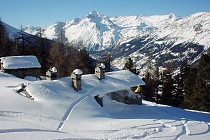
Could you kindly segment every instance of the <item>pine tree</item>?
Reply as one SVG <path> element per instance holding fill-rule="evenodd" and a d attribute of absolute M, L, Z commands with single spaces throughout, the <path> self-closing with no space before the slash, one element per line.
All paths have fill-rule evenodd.
<path fill-rule="evenodd" d="M 207 54 L 203 54 L 199 60 L 199 63 L 197 68 L 192 68 L 189 73 L 186 79 L 184 86 L 185 94 L 184 98 L 183 107 L 186 108 L 196 110 L 206 111 L 210 111 L 210 72 L 209 74 L 210 68 L 210 53 L 209 50 Z"/>
<path fill-rule="evenodd" d="M 126 62 L 123 68 L 124 70 L 128 70 L 132 72 L 133 73 L 138 75 L 139 74 L 136 70 L 136 68 L 134 64 L 132 59 L 129 57 Z"/>
<path fill-rule="evenodd" d="M 182 79 L 181 74 L 177 74 L 174 78 L 174 90 L 172 92 L 172 97 L 173 95 L 172 100 L 172 105 L 176 107 L 181 107 L 181 104 L 183 100 L 184 93 L 183 90 L 184 92 L 183 87 L 183 83 Z"/>
<path fill-rule="evenodd" d="M 184 103 L 183 101 L 182 105 L 184 108 L 192 109 L 195 104 L 193 97 L 194 96 L 194 92 L 193 88 L 195 83 L 195 81 L 197 77 L 197 70 L 196 68 L 192 68 L 192 70 L 191 68 L 187 76 L 185 81 L 184 88 L 185 93 L 184 94 Z"/>
<path fill-rule="evenodd" d="M 173 98 L 174 84 L 173 86 L 174 81 L 173 81 L 171 73 L 169 73 L 169 70 L 166 70 L 163 72 L 162 81 L 163 79 L 162 83 L 163 81 L 162 88 L 163 92 L 162 90 L 161 100 L 163 101 L 160 101 L 164 104 L 171 105 L 173 105 L 172 100 L 173 102 Z"/>
<path fill-rule="evenodd" d="M 203 111 L 208 111 L 209 107 L 208 109 L 208 95 L 207 97 L 208 92 L 209 92 L 206 84 L 204 80 L 204 78 L 203 80 L 200 76 L 196 79 L 195 84 L 193 87 L 193 89 L 194 91 L 192 96 L 191 99 L 193 102 L 193 104 L 191 104 L 190 109 L 198 110 Z"/>
<path fill-rule="evenodd" d="M 184 99 L 184 85 L 188 74 L 190 70 L 190 68 L 187 62 L 183 64 L 180 68 L 179 72 L 174 78 L 174 91 L 172 92 L 173 96 L 173 106 L 180 107 L 182 106 L 182 103 Z"/>
<path fill-rule="evenodd" d="M 154 91 L 154 96 L 153 94 L 155 101 L 155 102 L 159 102 L 160 94 L 161 92 L 162 94 L 162 84 L 160 80 L 160 76 L 161 78 L 160 74 L 161 75 L 159 71 L 159 67 L 157 65 L 155 66 L 154 75 L 155 84 Z"/>
<path fill-rule="evenodd" d="M 146 99 L 152 101 L 157 101 L 158 99 L 158 91 L 159 75 L 159 68 L 157 66 L 155 67 L 151 65 L 148 65 L 148 67 L 145 72 L 145 75 L 143 79 L 145 83 L 145 86 L 142 87 L 142 92 L 144 95 L 145 97 L 146 95 Z"/>
<path fill-rule="evenodd" d="M 199 61 L 198 72 L 198 76 L 195 83 L 194 90 L 194 98 L 196 101 L 198 111 L 199 110 L 206 111 L 210 111 L 210 78 L 210 51 L 208 51 L 207 54 L 203 54 L 200 59 Z"/>
<path fill-rule="evenodd" d="M 190 67 L 188 63 L 186 61 L 180 68 L 181 84 L 182 82 L 184 85 L 184 81 L 185 81 L 188 74 L 190 70 Z"/>
<path fill-rule="evenodd" d="M 2 21 L 0 19 L 0 57 L 5 56 L 7 56 L 9 54 L 8 45 L 9 40 L 8 35 L 8 34 L 5 27 L 4 26 Z"/>
<path fill-rule="evenodd" d="M 171 105 L 173 105 L 174 96 L 173 98 L 175 88 L 174 85 L 174 81 L 172 77 L 172 73 L 174 68 L 174 64 L 171 62 L 169 62 L 165 64 L 166 69 L 161 73 L 160 83 L 159 81 L 159 83 L 161 87 L 161 91 L 162 93 L 160 95 L 160 102 L 164 104 Z"/>
<path fill-rule="evenodd" d="M 133 60 L 129 57 L 126 62 L 124 66 L 124 69 L 130 70 L 130 72 L 133 67 Z"/>
<path fill-rule="evenodd" d="M 148 71 L 147 71 L 143 80 L 144 80 L 145 84 L 145 86 L 143 88 L 143 93 L 145 97 L 146 95 L 146 99 L 152 101 L 153 101 L 153 99 L 155 92 L 155 80 L 151 77 L 153 77 L 152 73 L 151 73 Z"/>

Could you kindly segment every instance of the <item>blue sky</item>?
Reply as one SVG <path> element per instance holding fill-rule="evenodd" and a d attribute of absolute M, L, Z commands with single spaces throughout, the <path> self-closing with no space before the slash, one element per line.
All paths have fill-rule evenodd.
<path fill-rule="evenodd" d="M 171 13 L 175 13 L 178 16 L 185 17 L 197 12 L 210 12 L 210 0 L 0 0 L 0 16 L 1 20 L 17 28 L 20 28 L 20 26 L 31 25 L 37 27 L 44 27 L 55 23 L 59 21 L 69 21 L 75 18 L 81 18 L 85 16 L 90 12 L 94 10 L 107 16 L 114 16 L 137 15 L 162 15 Z"/>

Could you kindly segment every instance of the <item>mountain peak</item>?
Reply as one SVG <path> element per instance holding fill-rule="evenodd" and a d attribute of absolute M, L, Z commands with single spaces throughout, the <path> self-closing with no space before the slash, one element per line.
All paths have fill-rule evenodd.
<path fill-rule="evenodd" d="M 169 15 L 169 19 L 176 19 L 177 18 L 175 14 L 174 13 L 170 13 Z"/>
<path fill-rule="evenodd" d="M 88 12 L 90 13 L 86 16 L 89 18 L 93 18 L 100 17 L 98 18 L 105 16 L 96 11 L 91 11 L 93 12 Z"/>
<path fill-rule="evenodd" d="M 92 10 L 94 11 L 89 12 L 89 16 L 90 15 L 96 14 L 95 15 L 100 13 L 97 13 L 99 12 Z"/>

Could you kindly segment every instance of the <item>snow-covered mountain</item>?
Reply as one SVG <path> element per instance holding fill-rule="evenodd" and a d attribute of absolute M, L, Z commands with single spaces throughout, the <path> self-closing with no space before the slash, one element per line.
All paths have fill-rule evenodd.
<path fill-rule="evenodd" d="M 206 51 L 209 47 L 210 43 L 210 13 L 197 13 L 188 17 L 180 19 L 176 21 L 171 24 L 160 26 L 158 29 L 154 30 L 149 34 L 140 35 L 134 39 L 121 42 L 114 47 L 115 51 L 113 54 L 117 59 L 113 62 L 116 66 L 120 67 L 124 66 L 122 65 L 125 61 L 125 57 L 130 57 L 134 59 L 140 68 L 144 67 L 149 61 L 157 64 L 160 66 L 164 66 L 165 62 L 172 61 L 176 66 L 180 66 L 183 62 L 187 61 L 193 63 L 197 61 L 200 57 L 202 53 Z"/>
<path fill-rule="evenodd" d="M 176 14 L 148 16 L 130 16 L 108 17 L 97 12 L 93 11 L 83 18 L 78 18 L 68 22 L 62 22 L 62 26 L 65 32 L 65 36 L 68 43 L 75 43 L 82 41 L 89 52 L 94 55 L 101 56 L 104 51 L 109 51 L 114 59 L 113 65 L 122 68 L 125 62 L 126 57 L 132 57 L 136 63 L 138 67 L 143 68 L 148 61 L 156 63 L 160 66 L 164 66 L 166 61 L 172 61 L 179 66 L 183 61 L 196 62 L 202 53 L 207 50 L 210 44 L 210 13 L 204 12 L 196 13 L 187 17 L 180 18 L 175 15 Z M 61 23 L 56 23 L 45 28 L 44 36 L 50 39 L 55 39 L 58 31 L 58 26 Z M 37 28 L 29 26 L 25 28 L 26 33 L 37 34 Z"/>
<path fill-rule="evenodd" d="M 159 38 L 165 38 L 168 42 L 172 42 L 176 43 L 174 45 L 186 42 L 187 43 L 191 43 L 198 44 L 206 46 L 206 47 L 210 45 L 210 21 L 210 13 L 206 13 L 202 12 L 201 13 L 197 13 L 185 18 L 179 20 L 168 26 L 161 27 L 156 33 L 158 39 Z"/>
<path fill-rule="evenodd" d="M 124 40 L 126 39 L 135 37 L 140 34 L 144 34 L 153 30 L 161 27 L 165 25 L 171 24 L 178 19 L 174 14 L 165 15 L 161 16 L 135 16 L 113 17 L 108 17 L 97 12 L 93 11 L 86 16 L 82 18 L 78 18 L 73 20 L 69 22 L 63 22 L 63 28 L 65 32 L 65 35 L 69 43 L 77 43 L 78 41 L 82 41 L 89 51 L 93 51 L 104 50 L 112 47 L 116 45 L 120 40 Z M 46 38 L 52 39 L 56 39 L 56 31 L 59 23 L 45 27 L 45 31 L 44 33 Z M 33 27 L 29 26 L 25 26 L 25 30 L 27 33 L 36 34 L 38 28 Z"/>

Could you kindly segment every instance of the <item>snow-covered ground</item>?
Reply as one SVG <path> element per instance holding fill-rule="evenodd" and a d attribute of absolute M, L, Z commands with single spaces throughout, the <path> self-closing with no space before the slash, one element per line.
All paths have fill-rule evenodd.
<path fill-rule="evenodd" d="M 28 77 L 27 80 L 19 79 L 11 75 L 0 72 L 0 139 L 20 140 L 25 139 L 77 139 L 162 139 L 192 139 L 207 140 L 210 136 L 210 114 L 208 113 L 185 110 L 168 106 L 161 105 L 146 101 L 143 101 L 143 105 L 128 105 L 110 100 L 107 95 L 104 98 L 104 107 L 101 107 L 95 100 L 93 96 L 96 95 L 104 96 L 107 92 L 123 89 L 129 89 L 129 87 L 139 84 L 143 84 L 142 80 L 133 74 L 127 71 L 114 72 L 106 73 L 106 79 L 99 80 L 93 75 L 82 75 L 82 90 L 78 92 L 74 91 L 70 86 L 71 78 L 67 77 L 52 81 L 43 80 L 41 81 L 32 81 L 35 79 Z M 32 96 L 35 100 L 31 100 L 16 92 L 16 88 L 23 83 L 28 84 L 26 89 Z"/>

